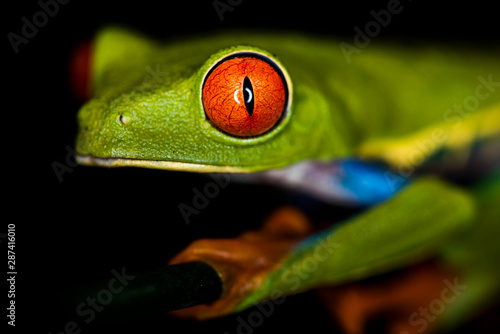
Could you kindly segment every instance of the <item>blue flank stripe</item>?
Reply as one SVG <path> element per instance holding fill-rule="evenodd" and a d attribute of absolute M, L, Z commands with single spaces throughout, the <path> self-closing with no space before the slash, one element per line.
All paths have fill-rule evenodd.
<path fill-rule="evenodd" d="M 411 179 L 402 176 L 376 163 L 351 159 L 340 161 L 340 165 L 342 172 L 342 176 L 340 180 L 343 187 L 348 190 L 355 198 L 358 203 L 365 206 L 373 206 L 390 198 L 410 183 Z"/>
<path fill-rule="evenodd" d="M 352 159 L 348 159 L 335 162 L 340 165 L 340 172 L 335 176 L 341 184 L 343 189 L 348 191 L 350 197 L 354 196 L 358 204 L 367 207 L 378 204 L 391 198 L 401 190 L 411 183 L 412 179 L 400 175 L 377 163 Z M 323 231 L 312 235 L 299 243 L 293 252 L 292 258 L 300 257 L 303 252 L 305 252 L 314 244 L 325 238 L 337 229 L 344 224 L 349 223 L 350 219 L 346 219 L 335 224 Z"/>

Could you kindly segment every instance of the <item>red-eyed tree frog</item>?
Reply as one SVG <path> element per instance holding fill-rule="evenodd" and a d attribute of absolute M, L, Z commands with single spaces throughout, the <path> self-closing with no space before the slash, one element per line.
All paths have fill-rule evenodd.
<path fill-rule="evenodd" d="M 221 298 L 210 304 L 197 306 L 173 312 L 179 316 L 206 319 L 240 311 L 260 302 L 280 300 L 283 296 L 322 287 L 332 311 L 348 334 L 363 332 L 363 315 L 397 309 L 403 315 L 391 328 L 414 332 L 456 324 L 498 292 L 500 248 L 496 239 L 500 231 L 498 199 L 500 192 L 500 52 L 478 52 L 466 49 L 453 50 L 419 46 L 407 47 L 370 44 L 348 64 L 338 42 L 294 33 L 268 33 L 226 32 L 163 43 L 116 26 L 102 30 L 75 58 L 77 92 L 88 99 L 78 113 L 77 160 L 80 164 L 107 167 L 131 166 L 203 173 L 234 173 L 234 179 L 246 182 L 266 182 L 304 193 L 322 202 L 362 207 L 362 212 L 320 231 L 298 208 L 283 208 L 270 217 L 259 231 L 246 232 L 236 239 L 204 239 L 193 242 L 168 263 L 202 261 L 214 267 L 224 283 Z M 414 268 L 403 281 L 390 283 L 379 291 L 356 286 L 356 281 L 406 267 Z M 435 321 L 419 313 L 420 307 L 436 307 L 436 297 L 446 308 Z M 144 80 L 148 69 L 160 69 L 156 80 Z"/>

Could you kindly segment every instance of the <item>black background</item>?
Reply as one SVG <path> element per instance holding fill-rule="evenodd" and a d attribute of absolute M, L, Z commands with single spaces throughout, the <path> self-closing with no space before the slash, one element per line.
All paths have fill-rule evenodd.
<path fill-rule="evenodd" d="M 180 203 L 191 204 L 194 186 L 200 188 L 207 182 L 201 175 L 129 168 L 107 169 L 78 166 L 59 181 L 52 167 L 53 162 L 66 163 L 66 145 L 73 146 L 76 132 L 76 114 L 80 104 L 72 96 L 68 87 L 67 63 L 71 52 L 78 42 L 91 36 L 101 26 L 112 23 L 121 23 L 159 38 L 165 38 L 234 27 L 269 29 L 291 29 L 329 36 L 352 43 L 355 26 L 363 27 L 371 18 L 370 11 L 387 8 L 387 1 L 369 2 L 275 2 L 244 0 L 220 20 L 211 1 L 132 1 L 72 1 L 59 7 L 58 13 L 15 53 L 8 40 L 4 37 L 4 88 L 2 163 L 5 193 L 3 203 L 4 215 L 1 233 L 9 222 L 17 225 L 16 263 L 18 275 L 16 286 L 16 330 L 27 329 L 41 333 L 59 333 L 74 315 L 64 312 L 58 297 L 65 287 L 109 277 L 112 269 L 127 268 L 127 272 L 142 271 L 160 266 L 192 240 L 202 237 L 231 237 L 246 229 L 257 228 L 264 217 L 276 207 L 289 199 L 277 190 L 232 184 L 227 187 L 187 226 L 177 208 Z M 410 44 L 417 40 L 469 45 L 474 48 L 500 44 L 500 30 L 497 11 L 492 1 L 475 1 L 440 3 L 414 0 L 401 2 L 404 8 L 374 40 L 393 39 Z M 336 329 L 313 294 L 307 293 L 287 299 L 262 326 L 254 329 L 254 333 L 284 332 L 306 327 L 313 332 L 335 333 Z M 194 332 L 237 333 L 236 315 L 206 322 L 182 321 L 160 314 L 145 319 L 133 320 L 117 325 L 97 326 L 81 326 L 82 333 L 118 332 L 129 333 L 185 333 Z M 23 15 L 29 19 L 41 9 L 37 1 L 18 1 L 3 5 L 4 36 L 11 32 L 20 34 Z M 489 330 L 498 325 L 487 316 L 463 327 L 464 332 L 480 326 Z"/>

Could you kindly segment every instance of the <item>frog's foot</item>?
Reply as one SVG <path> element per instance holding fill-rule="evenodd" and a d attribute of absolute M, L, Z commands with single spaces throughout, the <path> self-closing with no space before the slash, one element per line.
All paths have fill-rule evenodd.
<path fill-rule="evenodd" d="M 352 334 L 365 333 L 372 323 L 385 327 L 381 332 L 379 328 L 375 330 L 379 332 L 399 334 L 427 333 L 437 324 L 437 317 L 429 312 L 429 308 L 438 299 L 443 298 L 443 291 L 447 291 L 446 281 L 452 282 L 457 273 L 448 268 L 445 268 L 434 262 L 427 262 L 409 268 L 402 273 L 394 277 L 373 283 L 357 282 L 337 287 L 318 289 L 319 293 L 332 315 L 339 323 L 345 333 Z"/>
<path fill-rule="evenodd" d="M 208 305 L 200 305 L 172 312 L 175 316 L 184 317 L 193 317 L 201 320 L 227 314 L 233 311 L 241 300 L 253 292 L 259 289 L 264 279 L 272 272 L 278 269 L 295 244 L 311 233 L 311 225 L 308 219 L 298 210 L 291 208 L 281 208 L 271 215 L 260 230 L 245 233 L 234 239 L 202 239 L 194 242 L 171 260 L 168 264 L 173 264 L 190 261 L 204 261 L 216 269 L 224 282 L 222 295 L 220 299 Z"/>

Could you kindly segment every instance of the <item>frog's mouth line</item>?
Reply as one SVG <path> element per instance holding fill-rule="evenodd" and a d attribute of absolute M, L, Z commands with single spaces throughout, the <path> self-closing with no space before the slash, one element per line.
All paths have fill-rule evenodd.
<path fill-rule="evenodd" d="M 191 172 L 206 173 L 247 173 L 251 171 L 242 167 L 209 165 L 171 161 L 150 160 L 123 158 L 106 158 L 96 157 L 89 155 L 82 155 L 78 154 L 76 157 L 76 161 L 81 165 L 105 167 L 113 168 L 114 167 L 138 167 L 156 169 Z"/>

